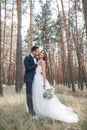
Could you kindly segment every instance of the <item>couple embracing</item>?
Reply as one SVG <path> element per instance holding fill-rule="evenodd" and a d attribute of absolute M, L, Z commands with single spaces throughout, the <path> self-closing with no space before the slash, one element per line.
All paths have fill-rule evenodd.
<path fill-rule="evenodd" d="M 43 94 L 46 89 L 51 88 L 51 86 L 47 79 L 46 78 L 46 54 L 44 50 L 40 51 L 39 48 L 40 47 L 34 46 L 31 48 L 31 53 L 27 56 L 26 56 L 24 60 L 25 70 L 24 81 L 26 84 L 26 95 L 28 110 L 30 114 L 35 115 L 36 115 L 37 118 L 41 118 L 46 117 L 53 120 L 57 120 L 69 123 L 77 123 L 79 119 L 78 118 L 77 114 L 74 112 L 73 112 L 72 108 L 70 108 L 61 103 L 55 93 L 51 99 L 47 99 L 43 97 Z"/>

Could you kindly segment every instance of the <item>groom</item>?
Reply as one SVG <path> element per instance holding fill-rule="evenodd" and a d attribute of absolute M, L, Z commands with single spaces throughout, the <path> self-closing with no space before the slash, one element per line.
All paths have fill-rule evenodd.
<path fill-rule="evenodd" d="M 31 53 L 27 56 L 26 56 L 24 60 L 25 72 L 24 77 L 24 81 L 26 84 L 26 97 L 28 108 L 28 109 L 31 115 L 32 114 L 33 116 L 34 112 L 33 110 L 32 95 L 32 83 L 34 78 L 35 70 L 37 66 L 37 61 L 38 61 L 37 57 L 39 54 L 39 47 L 35 46 L 34 45 L 31 49 Z"/>

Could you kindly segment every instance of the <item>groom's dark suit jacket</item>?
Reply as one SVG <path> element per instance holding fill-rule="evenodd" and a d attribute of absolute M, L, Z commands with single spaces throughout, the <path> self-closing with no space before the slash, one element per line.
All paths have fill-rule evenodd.
<path fill-rule="evenodd" d="M 24 81 L 26 83 L 32 83 L 34 78 L 35 70 L 37 66 L 38 65 L 34 63 L 34 61 L 33 57 L 29 54 L 29 55 L 25 57 L 24 62 L 25 68 Z"/>

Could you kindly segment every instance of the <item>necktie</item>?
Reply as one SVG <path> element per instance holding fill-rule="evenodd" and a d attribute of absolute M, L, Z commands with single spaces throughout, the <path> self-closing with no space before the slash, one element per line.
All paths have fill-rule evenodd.
<path fill-rule="evenodd" d="M 33 58 L 36 58 L 36 56 L 33 56 Z"/>

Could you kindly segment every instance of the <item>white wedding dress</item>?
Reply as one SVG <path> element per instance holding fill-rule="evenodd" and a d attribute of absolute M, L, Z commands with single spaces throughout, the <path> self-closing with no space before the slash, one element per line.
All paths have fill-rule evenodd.
<path fill-rule="evenodd" d="M 71 108 L 68 107 L 64 105 L 59 101 L 57 96 L 55 95 L 52 97 L 54 98 L 48 99 L 43 98 L 43 92 L 45 91 L 43 87 L 43 75 L 40 73 L 42 72 L 41 67 L 39 64 L 36 70 L 36 74 L 35 75 L 33 84 L 32 89 L 32 94 L 33 104 L 33 108 L 37 116 L 43 118 L 41 117 L 45 117 L 55 120 L 57 120 L 69 123 L 74 123 L 78 122 L 79 119 L 78 118 L 77 114 L 74 113 Z M 46 87 L 49 88 L 51 87 L 48 81 L 46 79 Z"/>

